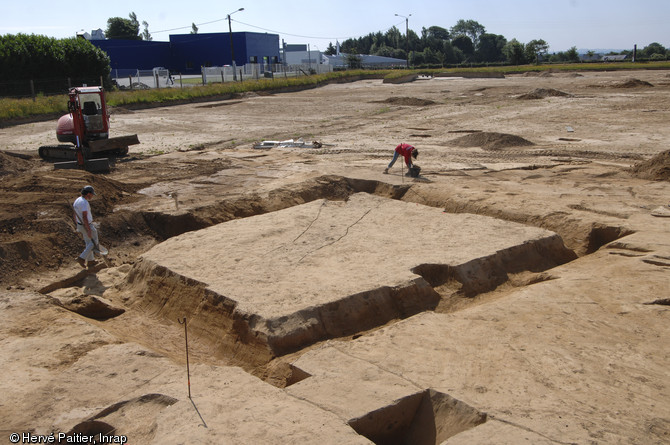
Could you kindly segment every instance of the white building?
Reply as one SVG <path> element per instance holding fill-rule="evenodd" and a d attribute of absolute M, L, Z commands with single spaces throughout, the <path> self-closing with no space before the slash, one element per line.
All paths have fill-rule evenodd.
<path fill-rule="evenodd" d="M 374 55 L 357 55 L 360 59 L 363 68 L 404 68 L 406 65 L 406 60 Z M 323 56 L 329 60 L 328 63 L 334 67 L 342 68 L 347 66 L 346 54 L 340 53 L 339 55 L 329 56 Z"/>
<path fill-rule="evenodd" d="M 105 40 L 105 36 L 103 31 L 102 29 L 98 29 L 96 30 L 92 30 L 90 34 L 89 33 L 84 31 L 85 30 L 78 31 L 76 34 L 77 37 L 84 38 L 87 40 Z"/>
<path fill-rule="evenodd" d="M 301 65 L 322 64 L 327 63 L 327 60 L 319 50 L 310 50 L 307 44 L 283 44 L 283 55 L 282 59 L 285 65 Z"/>

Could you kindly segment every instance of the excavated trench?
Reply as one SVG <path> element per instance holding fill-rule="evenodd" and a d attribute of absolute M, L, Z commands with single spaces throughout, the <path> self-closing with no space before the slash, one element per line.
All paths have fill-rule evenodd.
<path fill-rule="evenodd" d="M 443 301 L 461 299 L 460 309 L 476 297 L 506 285 L 526 285 L 552 278 L 546 271 L 594 251 L 606 244 L 630 233 L 624 228 L 571 220 L 563 213 L 555 219 L 485 208 L 469 202 L 459 202 L 450 197 L 433 198 L 417 193 L 407 194 L 413 185 L 392 185 L 380 182 L 339 177 L 320 177 L 295 187 L 274 190 L 266 195 L 225 200 L 211 206 L 177 214 L 161 212 L 117 212 L 103 219 L 103 231 L 125 230 L 130 233 L 148 235 L 171 246 L 151 256 L 152 249 L 131 267 L 124 283 L 109 292 L 109 299 L 118 307 L 101 307 L 97 299 L 78 299 L 63 307 L 104 323 L 125 311 L 134 311 L 162 321 L 189 317 L 189 338 L 195 338 L 211 352 L 211 358 L 221 363 L 237 365 L 279 387 L 290 386 L 310 377 L 309 373 L 281 359 L 285 355 L 308 350 L 310 345 L 327 339 L 352 337 L 424 311 L 439 310 Z M 314 218 L 292 217 L 304 223 L 290 239 L 304 241 L 322 220 L 341 237 L 309 251 L 278 258 L 299 263 L 342 241 L 384 206 L 402 206 L 392 209 L 393 214 L 403 213 L 403 206 L 418 204 L 435 218 L 434 213 L 471 218 L 473 213 L 487 219 L 487 225 L 506 221 L 555 231 L 503 246 L 462 261 L 425 261 L 408 268 L 407 273 L 415 277 L 384 285 L 371 284 L 366 290 L 354 289 L 342 298 L 301 306 L 283 313 L 265 312 L 252 304 L 243 305 L 239 288 L 227 289 L 175 268 L 160 263 L 169 249 L 179 250 L 181 239 L 232 225 L 223 223 L 250 224 L 262 217 L 277 217 L 283 213 L 302 209 Z M 444 394 L 428 389 L 349 422 L 351 427 L 377 444 L 408 443 L 437 443 L 486 421 L 486 414 Z M 372 201 L 340 229 L 326 211 L 346 213 L 351 201 Z M 230 256 L 242 251 L 235 252 L 234 241 L 239 235 L 223 232 L 203 241 L 221 238 Z M 44 293 L 73 285 L 72 279 L 43 288 Z M 102 431 L 106 425 L 94 418 L 83 427 Z M 370 227 L 383 228 L 383 223 L 373 219 Z M 519 284 L 512 283 L 517 275 L 527 275 Z M 289 220 L 277 220 L 276 228 L 285 225 Z M 276 246 L 266 253 L 279 252 L 283 249 Z M 228 264 L 221 264 L 220 270 L 229 271 Z M 441 246 L 423 245 L 428 250 Z M 253 276 L 253 268 L 247 265 L 249 274 Z M 172 351 L 177 356 L 184 351 Z"/>
<path fill-rule="evenodd" d="M 392 199 L 412 202 L 442 209 L 447 213 L 470 213 L 546 229 L 557 233 L 563 240 L 566 246 L 580 256 L 593 253 L 606 244 L 633 233 L 630 229 L 622 226 L 613 226 L 578 219 L 562 212 L 542 216 L 525 213 L 518 209 L 487 207 L 477 202 L 441 195 L 437 198 L 431 195 L 407 192 L 414 189 L 411 184 L 393 185 L 378 181 L 332 176 L 324 176 L 304 182 L 300 185 L 276 189 L 264 196 L 256 195 L 232 199 L 226 199 L 212 205 L 198 208 L 188 213 L 171 213 L 151 211 L 121 211 L 108 215 L 101 224 L 104 232 L 123 237 L 122 231 L 148 235 L 160 242 L 190 231 L 199 230 L 216 224 L 284 209 L 319 199 L 345 200 L 355 193 L 367 193 Z"/>
<path fill-rule="evenodd" d="M 101 225 L 104 233 L 114 233 L 118 237 L 123 237 L 122 231 L 149 235 L 159 241 L 163 241 L 190 231 L 198 230 L 232 220 L 250 217 L 292 207 L 319 199 L 345 200 L 354 193 L 368 193 L 393 199 L 401 199 L 411 186 L 407 184 L 398 186 L 375 181 L 329 176 L 323 176 L 295 186 L 279 188 L 271 191 L 264 196 L 253 195 L 232 199 L 226 199 L 212 205 L 198 208 L 186 213 L 171 213 L 151 211 L 120 211 L 107 216 Z"/>
<path fill-rule="evenodd" d="M 410 444 L 423 445 L 432 445 L 442 443 L 450 437 L 486 422 L 488 415 L 446 394 L 430 389 L 402 398 L 394 403 L 371 412 L 361 417 L 349 420 L 349 425 L 358 433 L 366 437 L 378 445 Z"/>
<path fill-rule="evenodd" d="M 379 327 L 394 319 L 402 319 L 423 311 L 435 310 L 443 299 L 458 297 L 464 301 L 494 290 L 519 274 L 531 274 L 522 284 L 530 284 L 552 278 L 545 271 L 597 250 L 601 246 L 631 233 L 623 228 L 570 220 L 563 213 L 555 219 L 483 208 L 475 203 L 459 202 L 445 196 L 438 202 L 419 193 L 407 194 L 413 185 L 393 185 L 376 181 L 327 176 L 308 181 L 296 187 L 277 189 L 265 195 L 225 200 L 196 211 L 173 214 L 162 212 L 116 212 L 105 218 L 102 230 L 106 233 L 122 230 L 135 234 L 149 235 L 159 241 L 171 240 L 183 234 L 202 230 L 224 222 L 251 218 L 321 200 L 325 202 L 345 202 L 357 194 L 367 194 L 398 202 L 408 202 L 443 208 L 446 214 L 477 214 L 552 230 L 558 233 L 536 242 L 525 242 L 472 258 L 459 264 L 422 262 L 410 268 L 411 272 L 422 279 L 408 283 L 374 287 L 313 307 L 307 306 L 280 316 L 259 315 L 252 310 L 240 310 L 238 301 L 222 292 L 214 291 L 208 283 L 178 272 L 145 258 L 134 265 L 122 286 L 113 292 L 138 295 L 142 298 L 123 298 L 118 301 L 159 317 L 179 315 L 194 318 L 190 326 L 195 335 L 210 336 L 215 332 L 218 356 L 229 358 L 248 369 L 257 369 L 277 357 L 297 351 L 322 340 L 348 336 Z M 71 279 L 44 287 L 43 293 L 74 285 Z M 76 311 L 82 314 L 99 312 L 79 303 Z M 288 322 L 293 323 L 290 328 L 284 327 Z M 114 309 L 110 314 L 123 313 Z"/>

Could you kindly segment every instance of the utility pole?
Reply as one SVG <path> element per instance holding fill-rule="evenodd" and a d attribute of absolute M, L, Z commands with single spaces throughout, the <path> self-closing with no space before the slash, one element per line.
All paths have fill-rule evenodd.
<path fill-rule="evenodd" d="M 408 70 L 409 68 L 409 46 L 408 25 L 408 19 L 413 14 L 409 14 L 409 16 L 404 16 L 399 14 L 395 14 L 395 16 L 399 16 L 400 17 L 405 18 L 406 24 L 406 66 Z"/>
<path fill-rule="evenodd" d="M 231 19 L 231 15 L 237 12 L 242 11 L 245 9 L 243 8 L 239 8 L 239 9 L 227 15 L 227 17 L 229 25 L 229 33 L 230 41 L 231 53 L 233 72 L 233 80 L 235 81 L 237 80 L 236 71 L 236 65 L 234 53 L 234 47 L 232 33 Z"/>
<path fill-rule="evenodd" d="M 311 75 L 311 55 L 310 44 L 308 44 L 308 57 L 309 71 Z"/>

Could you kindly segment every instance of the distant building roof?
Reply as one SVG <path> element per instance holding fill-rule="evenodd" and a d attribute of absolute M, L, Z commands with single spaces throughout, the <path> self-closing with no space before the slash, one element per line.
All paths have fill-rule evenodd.
<path fill-rule="evenodd" d="M 76 33 L 77 37 L 86 38 L 84 39 L 91 40 L 103 40 L 106 38 L 102 29 L 97 29 L 92 31 L 89 35 L 89 33 L 84 31 L 84 30 L 79 31 Z"/>
<path fill-rule="evenodd" d="M 602 57 L 602 61 L 623 61 L 629 56 L 627 55 L 607 55 Z"/>
<path fill-rule="evenodd" d="M 595 53 L 590 54 L 586 53 L 584 54 L 580 54 L 580 60 L 585 61 L 597 61 L 601 60 L 603 54 Z"/>
<path fill-rule="evenodd" d="M 286 52 L 294 52 L 301 51 L 305 52 L 309 49 L 308 48 L 307 44 L 286 44 L 285 43 L 284 48 Z"/>
<path fill-rule="evenodd" d="M 386 67 L 401 66 L 406 66 L 406 60 L 374 55 L 358 55 L 361 59 L 362 66 Z M 329 64 L 335 67 L 344 67 L 347 65 L 346 60 L 346 54 L 342 54 L 338 55 L 325 55 Z"/>

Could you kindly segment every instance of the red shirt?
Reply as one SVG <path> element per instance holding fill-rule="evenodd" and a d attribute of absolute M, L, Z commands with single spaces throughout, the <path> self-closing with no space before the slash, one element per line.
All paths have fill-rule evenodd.
<path fill-rule="evenodd" d="M 416 148 L 408 144 L 402 143 L 395 148 L 395 152 L 396 152 L 404 157 L 407 166 L 411 166 L 411 153 Z"/>

